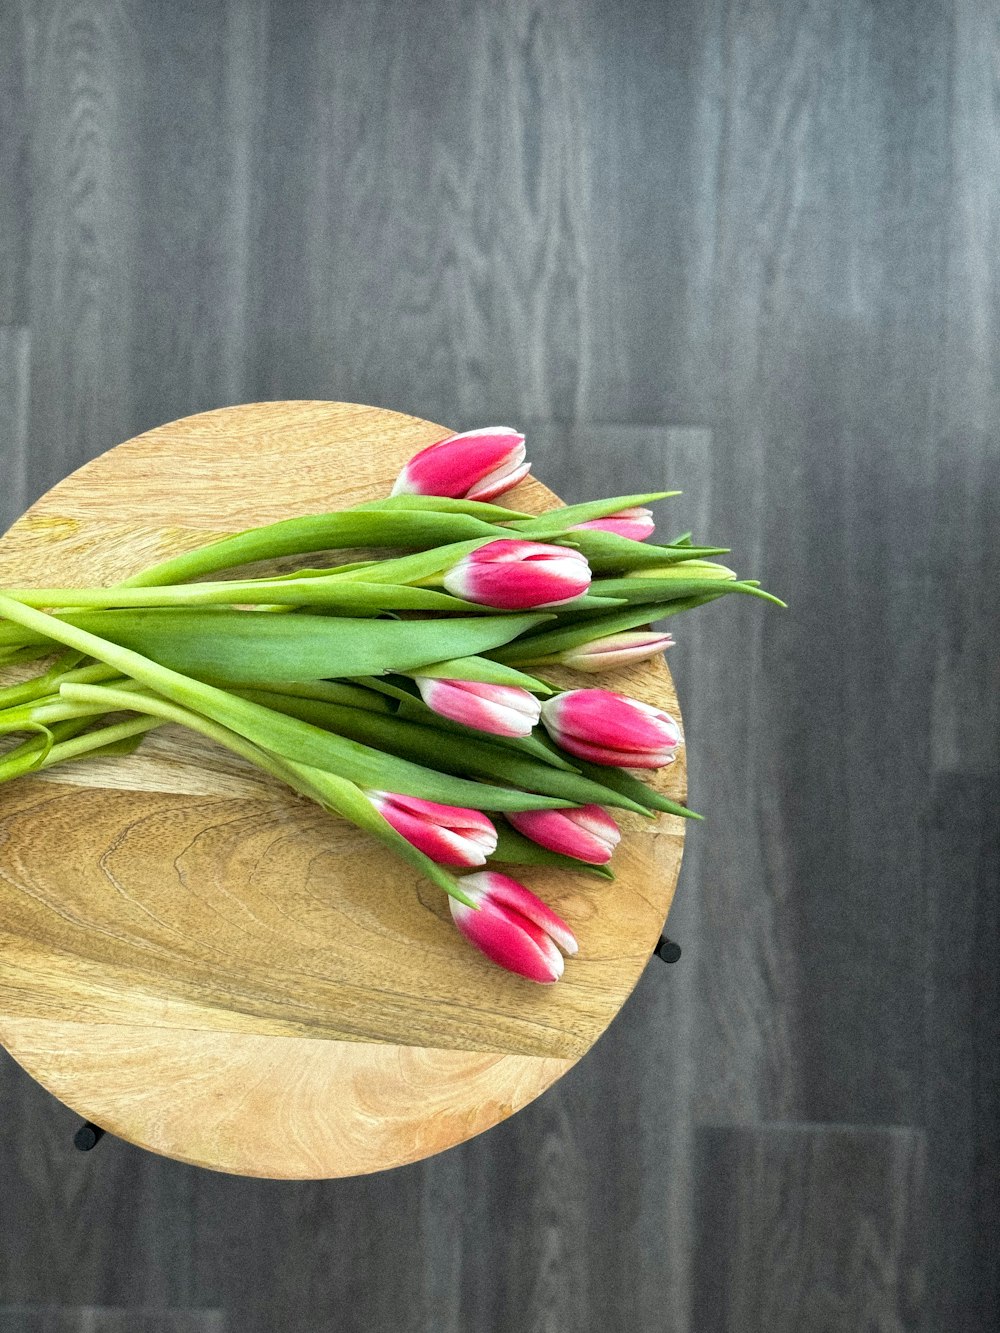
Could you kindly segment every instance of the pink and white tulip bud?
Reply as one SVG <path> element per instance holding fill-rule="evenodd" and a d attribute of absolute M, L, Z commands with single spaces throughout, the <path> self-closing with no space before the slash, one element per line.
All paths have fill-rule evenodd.
<path fill-rule="evenodd" d="M 487 501 L 514 487 L 527 475 L 531 465 L 525 461 L 524 436 L 509 427 L 488 427 L 454 435 L 433 444 L 415 454 L 404 467 L 394 483 L 391 494 L 416 494 Z"/>
<path fill-rule="evenodd" d="M 641 701 L 603 689 L 569 690 L 541 704 L 542 721 L 552 738 L 568 752 L 596 764 L 625 767 L 658 768 L 673 761 L 682 739 L 678 723 L 663 710 Z"/>
<path fill-rule="evenodd" d="M 524 737 L 529 735 L 540 718 L 540 703 L 528 690 L 518 687 L 459 680 L 434 678 L 415 675 L 414 680 L 425 704 L 437 714 L 481 731 L 509 737 Z"/>
<path fill-rule="evenodd" d="M 637 541 L 643 541 L 653 533 L 655 526 L 654 518 L 651 510 L 640 507 L 628 507 L 606 517 L 571 525 L 577 529 L 589 529 L 608 532 Z"/>
<path fill-rule="evenodd" d="M 458 867 L 483 866 L 497 846 L 497 831 L 489 819 L 479 811 L 449 806 L 406 795 L 374 790 L 366 793 L 373 805 L 394 829 L 427 856 L 440 864 Z"/>
<path fill-rule="evenodd" d="M 473 909 L 452 898 L 448 899 L 453 919 L 466 938 L 490 959 L 510 971 L 538 982 L 554 982 L 563 974 L 564 960 L 560 948 L 567 954 L 576 954 L 578 943 L 566 923 L 535 895 L 517 881 L 497 872 L 486 871 L 461 878 L 458 882 L 465 893 L 478 905 Z"/>
<path fill-rule="evenodd" d="M 587 805 L 576 808 L 540 810 L 508 813 L 506 818 L 520 833 L 543 847 L 590 864 L 601 865 L 609 861 L 621 837 L 617 824 L 600 805 Z"/>
<path fill-rule="evenodd" d="M 675 643 L 670 634 L 647 631 L 615 633 L 563 651 L 558 658 L 558 663 L 583 672 L 599 672 L 648 659 L 659 655 Z"/>
<path fill-rule="evenodd" d="M 504 610 L 516 610 L 556 605 L 573 599 L 586 592 L 590 585 L 591 573 L 586 557 L 576 549 L 516 539 L 498 539 L 475 549 L 454 564 L 442 578 L 444 589 L 466 600 Z"/>

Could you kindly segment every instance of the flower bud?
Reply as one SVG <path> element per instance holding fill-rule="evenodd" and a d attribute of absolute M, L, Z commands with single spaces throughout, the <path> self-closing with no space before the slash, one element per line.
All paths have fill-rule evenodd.
<path fill-rule="evenodd" d="M 675 643 L 671 635 L 652 631 L 617 632 L 564 651 L 557 658 L 558 663 L 583 672 L 598 672 L 619 667 L 658 656 Z"/>
<path fill-rule="evenodd" d="M 542 721 L 554 741 L 570 753 L 597 764 L 626 767 L 657 768 L 673 761 L 682 739 L 678 724 L 664 711 L 641 701 L 603 689 L 569 690 L 541 704 Z"/>
<path fill-rule="evenodd" d="M 736 572 L 716 562 L 693 559 L 635 569 L 621 576 L 636 579 L 703 579 L 734 580 L 738 577 Z"/>
<path fill-rule="evenodd" d="M 590 585 L 591 573 L 587 560 L 579 551 L 571 548 L 516 539 L 498 539 L 475 549 L 458 561 L 445 574 L 441 582 L 447 591 L 466 600 L 504 610 L 511 610 L 550 606 L 574 599 L 587 591 Z"/>
<path fill-rule="evenodd" d="M 458 882 L 463 890 L 478 906 L 471 908 L 451 897 L 448 901 L 455 924 L 471 943 L 492 960 L 508 970 L 538 982 L 554 982 L 563 974 L 564 961 L 560 948 L 567 954 L 576 954 L 578 945 L 570 929 L 550 908 L 520 883 L 498 872 L 487 871 L 461 878 Z"/>
<path fill-rule="evenodd" d="M 524 436 L 509 427 L 489 427 L 454 435 L 430 445 L 413 456 L 401 471 L 390 494 L 415 494 L 488 501 L 512 488 L 527 475 L 531 465 L 525 462 Z"/>
<path fill-rule="evenodd" d="M 520 687 L 413 675 L 424 703 L 439 715 L 488 733 L 512 737 L 528 736 L 540 718 L 540 702 L 527 690 Z"/>
<path fill-rule="evenodd" d="M 608 532 L 637 541 L 643 541 L 653 533 L 655 526 L 652 510 L 640 507 L 628 507 L 602 518 L 587 521 L 571 526 L 575 529 L 588 529 Z"/>
<path fill-rule="evenodd" d="M 440 864 L 459 867 L 481 866 L 497 847 L 497 831 L 489 819 L 479 811 L 449 806 L 406 795 L 374 790 L 366 793 L 373 805 L 394 829 L 427 856 Z"/>
<path fill-rule="evenodd" d="M 617 824 L 600 805 L 586 805 L 581 807 L 518 812 L 509 812 L 506 817 L 519 832 L 541 846 L 590 864 L 601 865 L 609 861 L 621 837 Z"/>

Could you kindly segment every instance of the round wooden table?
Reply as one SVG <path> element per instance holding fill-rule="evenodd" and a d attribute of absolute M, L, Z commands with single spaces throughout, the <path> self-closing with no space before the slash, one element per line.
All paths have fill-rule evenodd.
<path fill-rule="evenodd" d="M 649 960 L 670 905 L 681 861 L 684 821 L 664 814 L 652 820 L 616 811 L 624 836 L 615 858 L 616 882 L 540 867 L 513 870 L 569 922 L 581 946 L 556 985 L 541 986 L 507 973 L 482 957 L 455 931 L 444 894 L 356 828 L 332 817 L 207 741 L 171 726 L 148 735 L 136 755 L 70 764 L 0 787 L 0 1041 L 29 1073 L 81 1116 L 149 1150 L 216 1170 L 272 1178 L 327 1178 L 377 1171 L 429 1156 L 486 1130 L 537 1097 L 586 1053 L 618 1012 Z M 384 497 L 405 459 L 449 430 L 406 415 L 354 404 L 301 401 L 241 405 L 184 418 L 130 440 L 84 466 L 43 496 L 0 541 L 0 585 L 70 586 L 118 582 L 141 567 L 244 527 Z M 663 659 L 602 678 L 563 674 L 566 683 L 607 684 L 680 713 Z M 533 513 L 560 503 L 538 480 L 528 479 L 501 502 Z M 684 756 L 653 779 L 672 798 L 684 800 Z"/>

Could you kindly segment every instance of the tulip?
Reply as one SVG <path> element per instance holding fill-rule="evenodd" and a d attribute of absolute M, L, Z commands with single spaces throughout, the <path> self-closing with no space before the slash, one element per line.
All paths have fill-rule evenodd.
<path fill-rule="evenodd" d="M 497 831 L 489 819 L 479 811 L 440 804 L 411 796 L 374 790 L 365 793 L 373 805 L 393 828 L 428 857 L 440 864 L 459 867 L 481 866 L 497 847 Z"/>
<path fill-rule="evenodd" d="M 509 737 L 528 737 L 540 716 L 540 702 L 527 690 L 519 687 L 415 675 L 414 680 L 425 704 L 437 714 L 481 731 Z"/>
<path fill-rule="evenodd" d="M 738 579 L 736 572 L 716 562 L 704 560 L 693 560 L 678 561 L 658 566 L 648 566 L 631 570 L 621 576 L 636 579 L 670 579 L 687 580 L 691 579 L 731 581 Z"/>
<path fill-rule="evenodd" d="M 511 812 L 506 818 L 520 833 L 544 847 L 590 864 L 601 865 L 609 861 L 621 837 L 617 824 L 601 806 L 592 804 L 574 808 L 544 810 L 525 812 Z"/>
<path fill-rule="evenodd" d="M 640 507 L 628 507 L 602 518 L 587 521 L 571 526 L 575 529 L 588 529 L 608 532 L 637 541 L 642 541 L 653 533 L 655 526 L 652 510 Z"/>
<path fill-rule="evenodd" d="M 461 878 L 457 883 L 477 906 L 473 909 L 449 897 L 449 904 L 454 921 L 466 938 L 490 959 L 511 971 L 538 982 L 554 982 L 563 974 L 564 960 L 560 948 L 567 954 L 576 954 L 578 944 L 566 923 L 535 895 L 517 881 L 497 872 L 486 871 Z"/>
<path fill-rule="evenodd" d="M 454 564 L 443 576 L 442 582 L 447 591 L 466 600 L 504 610 L 513 610 L 557 605 L 580 596 L 590 587 L 591 572 L 585 556 L 576 549 L 516 539 L 498 539 L 475 549 Z"/>
<path fill-rule="evenodd" d="M 417 494 L 488 501 L 512 488 L 527 475 L 531 465 L 525 462 L 524 436 L 509 427 L 489 427 L 454 435 L 430 445 L 413 456 L 401 471 L 390 494 Z"/>
<path fill-rule="evenodd" d="M 655 657 L 673 645 L 674 641 L 670 634 L 647 631 L 615 633 L 564 651 L 557 656 L 558 663 L 583 672 L 598 672 Z"/>
<path fill-rule="evenodd" d="M 541 704 L 541 719 L 552 738 L 565 750 L 593 763 L 610 766 L 646 768 L 657 768 L 673 761 L 682 739 L 678 724 L 663 710 L 638 700 L 603 689 L 568 690 Z"/>

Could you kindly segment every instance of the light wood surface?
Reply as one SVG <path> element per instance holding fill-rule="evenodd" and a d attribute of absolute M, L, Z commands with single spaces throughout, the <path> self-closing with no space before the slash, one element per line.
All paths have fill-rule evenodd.
<path fill-rule="evenodd" d="M 542 987 L 511 975 L 482 958 L 454 929 L 443 894 L 362 833 L 201 740 L 169 727 L 147 738 L 137 755 L 70 765 L 0 788 L 0 1040 L 25 1068 L 68 1105 L 123 1138 L 172 1157 L 229 1172 L 283 1178 L 320 1178 L 374 1171 L 424 1157 L 477 1134 L 532 1100 L 584 1055 L 618 1012 L 646 965 L 670 905 L 682 854 L 683 820 L 619 815 L 624 832 L 613 884 L 565 871 L 514 871 L 571 923 L 581 946 L 558 985 Z M 51 490 L 0 540 L 0 583 L 67 585 L 114 581 L 155 560 L 248 525 L 348 505 L 385 494 L 404 459 L 448 430 L 411 417 L 350 403 L 280 402 L 227 408 L 169 423 L 103 454 Z M 663 661 L 614 674 L 613 685 L 680 713 Z M 531 479 L 506 498 L 514 506 L 537 512 L 559 501 Z M 684 798 L 684 758 L 656 778 L 672 796 Z"/>

